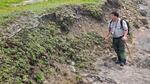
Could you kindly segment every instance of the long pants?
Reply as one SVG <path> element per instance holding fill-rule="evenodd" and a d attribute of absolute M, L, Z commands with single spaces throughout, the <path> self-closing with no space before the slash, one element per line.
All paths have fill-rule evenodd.
<path fill-rule="evenodd" d="M 120 62 L 126 63 L 124 62 L 126 62 L 125 49 L 125 42 L 120 38 L 113 38 L 113 47 L 117 55 L 119 63 Z"/>

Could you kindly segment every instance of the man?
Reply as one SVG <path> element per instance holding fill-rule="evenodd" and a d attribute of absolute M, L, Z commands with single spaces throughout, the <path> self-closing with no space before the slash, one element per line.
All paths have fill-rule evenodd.
<path fill-rule="evenodd" d="M 116 64 L 120 64 L 122 66 L 126 64 L 125 48 L 125 41 L 127 40 L 128 28 L 126 21 L 120 19 L 119 16 L 120 15 L 116 12 L 112 12 L 111 15 L 111 20 L 108 25 L 109 29 L 109 32 L 106 38 L 105 37 L 105 41 L 106 39 L 107 41 L 110 36 L 111 35 L 112 35 L 113 41 L 113 47 L 117 55 L 118 59 L 116 62 Z M 121 23 L 122 20 L 122 24 Z"/>

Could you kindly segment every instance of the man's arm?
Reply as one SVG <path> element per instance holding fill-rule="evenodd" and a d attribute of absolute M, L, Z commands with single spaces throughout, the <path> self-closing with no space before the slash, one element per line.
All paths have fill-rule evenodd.
<path fill-rule="evenodd" d="M 128 31 L 129 30 L 124 30 L 124 36 L 127 37 Z"/>
<path fill-rule="evenodd" d="M 123 22 L 124 34 L 123 40 L 127 40 L 128 28 L 126 21 L 123 20 Z"/>
<path fill-rule="evenodd" d="M 111 34 L 111 28 L 109 26 L 109 31 L 106 37 L 105 36 L 105 41 L 106 41 L 110 38 Z"/>
<path fill-rule="evenodd" d="M 108 40 L 111 35 L 111 28 L 110 27 L 111 21 L 109 21 L 108 24 L 109 31 L 106 37 L 105 36 L 105 40 Z"/>

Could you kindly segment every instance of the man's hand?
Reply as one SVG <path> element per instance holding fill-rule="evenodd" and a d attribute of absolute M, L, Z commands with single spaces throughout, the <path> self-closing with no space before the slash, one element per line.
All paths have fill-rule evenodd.
<path fill-rule="evenodd" d="M 124 41 L 128 40 L 127 39 L 127 36 L 123 36 L 122 39 Z"/>
<path fill-rule="evenodd" d="M 125 30 L 124 35 L 122 39 L 124 41 L 128 40 L 127 39 L 128 30 Z"/>
<path fill-rule="evenodd" d="M 105 37 L 104 41 L 107 42 L 108 42 L 108 41 L 110 37 L 111 33 L 110 31 L 106 37 Z"/>
<path fill-rule="evenodd" d="M 107 42 L 108 42 L 109 38 L 110 37 L 105 37 L 104 41 Z"/>

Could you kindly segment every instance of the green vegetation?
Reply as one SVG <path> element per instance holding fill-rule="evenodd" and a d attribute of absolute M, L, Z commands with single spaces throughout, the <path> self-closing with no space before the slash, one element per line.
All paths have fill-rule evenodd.
<path fill-rule="evenodd" d="M 81 6 L 81 9 L 84 11 L 88 11 L 89 12 L 88 16 L 89 16 L 96 19 L 101 20 L 102 15 L 102 11 L 101 7 L 103 3 L 102 1 L 97 4 L 85 4 Z"/>
<path fill-rule="evenodd" d="M 48 0 L 48 2 L 41 2 L 28 5 L 22 6 L 23 5 L 18 6 L 14 7 L 16 6 L 13 6 L 13 4 L 18 4 L 24 0 L 0 0 L 0 24 L 5 23 L 10 20 L 12 20 L 16 17 L 20 15 L 19 13 L 23 11 L 32 11 L 32 12 L 40 14 L 41 13 L 47 10 L 48 9 L 57 7 L 62 5 L 73 4 L 77 4 L 90 3 L 94 3 L 98 1 L 99 0 Z"/>
<path fill-rule="evenodd" d="M 10 12 L 23 11 L 29 10 L 30 11 L 39 11 L 37 12 L 41 11 L 46 8 L 47 9 L 48 8 L 52 8 L 62 5 L 66 4 L 64 5 L 69 4 L 77 4 L 88 3 L 92 3 L 98 1 L 96 0 L 48 0 L 48 2 L 42 2 L 36 3 L 29 5 L 22 6 L 22 5 L 16 7 L 12 5 L 16 3 L 17 5 L 17 3 L 20 4 L 18 3 L 24 0 L 2 0 L 0 1 L 1 5 L 0 3 L 1 10 L 0 8 L 0 13 L 6 13 Z"/>
<path fill-rule="evenodd" d="M 49 26 L 40 27 L 33 29 L 25 29 L 23 30 L 15 36 L 14 37 L 7 40 L 1 41 L 1 47 L 0 52 L 1 50 L 1 56 L 0 61 L 1 59 L 2 63 L 0 70 L 0 81 L 3 83 L 13 84 L 24 83 L 28 83 L 32 81 L 36 81 L 38 83 L 42 83 L 45 77 L 45 75 L 47 75 L 51 74 L 51 70 L 55 71 L 53 67 L 48 64 L 52 61 L 59 62 L 57 63 L 67 64 L 68 59 L 69 60 L 73 60 L 76 64 L 75 66 L 82 69 L 92 69 L 92 63 L 95 59 L 94 58 L 91 54 L 90 48 L 94 45 L 101 45 L 102 41 L 102 37 L 101 37 L 96 33 L 93 32 L 85 34 L 72 38 L 70 38 L 66 36 L 61 34 L 60 29 L 58 26 L 51 22 Z"/>
<path fill-rule="evenodd" d="M 7 8 L 11 6 L 11 4 L 15 4 L 20 2 L 24 0 L 1 0 L 0 3 L 0 8 Z"/>
<path fill-rule="evenodd" d="M 85 3 L 88 5 L 82 5 L 80 6 L 82 10 L 88 10 L 91 14 L 87 16 L 91 16 L 95 18 L 101 16 L 101 11 L 98 5 L 90 5 L 86 3 L 94 3 L 98 0 L 50 0 L 47 2 L 38 3 L 30 5 L 14 7 L 12 7 L 11 3 L 19 3 L 23 0 L 11 0 L 7 1 L 5 0 L 1 0 L 0 3 L 0 26 L 3 22 L 5 25 L 8 21 L 13 20 L 22 15 L 24 10 L 25 11 L 31 11 L 35 13 L 35 14 L 39 14 L 52 9 L 52 10 L 59 11 L 60 17 L 58 21 L 54 22 L 50 22 L 46 24 L 42 24 L 35 28 L 29 29 L 24 28 L 21 31 L 11 38 L 7 39 L 1 39 L 0 44 L 0 78 L 0 83 L 3 84 L 20 84 L 24 83 L 29 84 L 36 84 L 34 83 L 42 84 L 46 77 L 55 73 L 59 73 L 61 71 L 57 70 L 57 67 L 52 63 L 68 64 L 68 61 L 74 61 L 75 63 L 75 67 L 79 69 L 94 69 L 94 66 L 91 64 L 96 60 L 93 54 L 91 54 L 93 51 L 93 46 L 102 45 L 102 40 L 103 38 L 96 33 L 92 32 L 83 34 L 78 36 L 70 37 L 66 36 L 66 31 L 69 32 L 68 26 L 69 26 L 74 23 L 76 19 L 71 15 L 74 15 L 74 10 L 72 9 L 67 10 L 63 10 L 60 8 L 54 8 L 56 7 L 65 4 L 81 4 Z M 76 77 L 77 81 L 81 79 L 80 77 Z"/>

